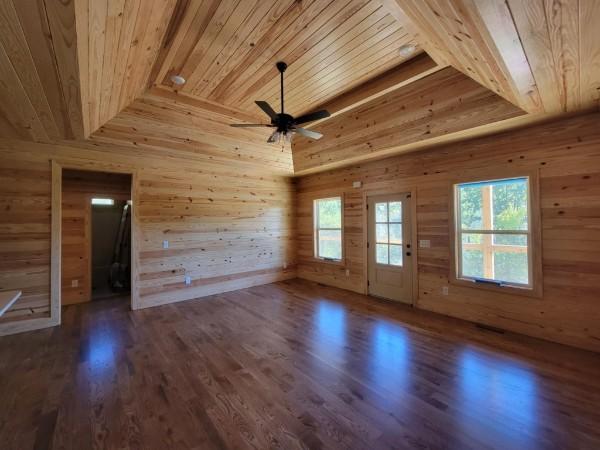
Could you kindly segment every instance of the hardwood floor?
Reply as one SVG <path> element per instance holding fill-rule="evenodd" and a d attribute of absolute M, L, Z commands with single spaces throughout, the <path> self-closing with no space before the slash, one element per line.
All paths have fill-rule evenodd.
<path fill-rule="evenodd" d="M 97 449 L 330 448 L 585 449 L 600 448 L 600 356 L 530 338 L 480 329 L 474 325 L 300 280 L 293 280 L 135 312 L 128 311 L 126 302 L 108 300 L 64 308 L 62 327 L 0 338 L 0 449 Z"/>

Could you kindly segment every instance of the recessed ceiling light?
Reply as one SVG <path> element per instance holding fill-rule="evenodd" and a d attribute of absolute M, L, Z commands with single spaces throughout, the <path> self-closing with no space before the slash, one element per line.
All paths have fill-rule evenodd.
<path fill-rule="evenodd" d="M 173 75 L 171 76 L 171 80 L 174 84 L 178 85 L 182 85 L 185 84 L 186 80 L 182 76 L 178 75 Z"/>
<path fill-rule="evenodd" d="M 399 54 L 404 57 L 407 57 L 413 54 L 416 49 L 415 45 L 411 44 L 407 44 L 402 46 L 399 48 Z"/>

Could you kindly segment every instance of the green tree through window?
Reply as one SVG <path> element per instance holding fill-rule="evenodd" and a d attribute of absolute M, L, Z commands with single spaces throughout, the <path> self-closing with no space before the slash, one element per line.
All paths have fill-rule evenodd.
<path fill-rule="evenodd" d="M 341 197 L 335 197 L 333 198 L 319 199 L 314 201 L 315 233 L 315 255 L 319 258 L 335 260 L 339 261 L 342 257 L 342 202 Z"/>
<path fill-rule="evenodd" d="M 457 204 L 458 276 L 462 278 L 486 279 L 508 284 L 529 285 L 530 280 L 529 223 L 529 178 L 516 178 L 473 183 L 468 183 L 456 185 Z"/>

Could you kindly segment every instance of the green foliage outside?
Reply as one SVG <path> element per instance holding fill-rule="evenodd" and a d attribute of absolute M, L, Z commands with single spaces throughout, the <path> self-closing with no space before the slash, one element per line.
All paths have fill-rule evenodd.
<path fill-rule="evenodd" d="M 341 259 L 342 255 L 341 230 L 342 217 L 341 216 L 341 199 L 336 198 L 324 199 L 317 202 L 317 213 L 319 227 L 318 238 L 319 257 L 335 259 Z M 335 230 L 321 230 L 324 228 L 332 228 Z"/>
<path fill-rule="evenodd" d="M 493 230 L 521 230 L 526 231 L 528 227 L 528 202 L 527 181 L 523 179 L 515 179 L 492 184 L 492 201 L 491 206 Z M 475 230 L 483 228 L 482 184 L 460 186 L 460 217 L 463 230 Z M 527 253 L 513 253 L 494 251 L 494 275 L 497 280 L 521 283 L 527 284 L 528 280 L 528 260 Z M 463 275 L 477 277 L 483 277 L 483 256 L 480 250 L 465 250 L 462 254 Z M 496 234 L 492 237 L 494 245 L 527 246 L 527 235 L 502 235 Z M 463 237 L 463 242 L 478 244 L 482 243 L 482 234 L 466 233 Z"/>

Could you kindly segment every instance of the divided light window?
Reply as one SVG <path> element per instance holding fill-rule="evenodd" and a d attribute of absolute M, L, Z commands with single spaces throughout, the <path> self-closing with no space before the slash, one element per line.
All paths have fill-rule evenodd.
<path fill-rule="evenodd" d="M 532 289 L 532 281 L 530 188 L 529 177 L 514 178 L 459 184 L 455 185 L 456 224 L 457 278 Z"/>
<path fill-rule="evenodd" d="M 323 259 L 337 261 L 341 261 L 342 257 L 342 197 L 327 198 L 314 200 L 314 207 L 315 257 Z"/>

